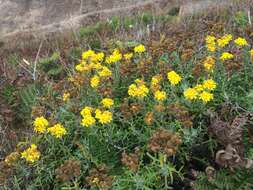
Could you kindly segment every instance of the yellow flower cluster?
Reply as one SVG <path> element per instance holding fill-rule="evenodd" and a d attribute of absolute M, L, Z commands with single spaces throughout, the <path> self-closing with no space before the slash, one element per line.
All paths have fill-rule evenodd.
<path fill-rule="evenodd" d="M 208 51 L 213 52 L 216 50 L 216 38 L 214 36 L 208 35 L 205 40 L 206 42 L 206 47 Z"/>
<path fill-rule="evenodd" d="M 108 98 L 104 98 L 101 102 L 102 105 L 106 108 L 110 108 L 114 105 L 114 101 L 112 99 Z"/>
<path fill-rule="evenodd" d="M 125 60 L 129 60 L 133 57 L 133 53 L 128 53 L 124 54 L 124 56 Z"/>
<path fill-rule="evenodd" d="M 94 125 L 96 121 L 94 117 L 93 118 L 92 113 L 93 109 L 90 107 L 87 106 L 83 108 L 80 113 L 83 118 L 81 124 L 83 126 L 88 127 Z"/>
<path fill-rule="evenodd" d="M 158 101 L 164 101 L 165 100 L 167 95 L 165 91 L 163 91 L 157 90 L 154 94 L 154 98 Z"/>
<path fill-rule="evenodd" d="M 98 72 L 98 75 L 101 77 L 108 77 L 112 75 L 112 73 L 110 69 L 108 67 L 104 66 L 103 66 L 101 71 Z"/>
<path fill-rule="evenodd" d="M 213 69 L 215 65 L 215 59 L 212 57 L 211 56 L 207 56 L 203 63 L 203 65 L 206 71 L 213 71 Z"/>
<path fill-rule="evenodd" d="M 235 58 L 234 57 L 234 55 L 228 52 L 223 52 L 221 56 L 220 55 L 220 60 L 224 61 L 227 60 Z"/>
<path fill-rule="evenodd" d="M 95 117 L 93 117 L 93 108 L 86 106 L 86 108 L 85 106 L 81 112 L 81 114 L 83 118 L 81 124 L 83 126 L 88 127 L 94 125 L 96 123 L 96 119 L 98 119 L 99 123 L 103 124 L 107 124 L 111 122 L 113 114 L 109 111 L 101 111 L 100 109 L 96 109 L 95 112 Z M 103 98 L 102 102 L 104 100 Z"/>
<path fill-rule="evenodd" d="M 21 153 L 21 158 L 23 158 L 28 162 L 33 163 L 39 160 L 39 159 L 41 155 L 37 148 L 38 147 L 34 144 L 30 144 L 32 145 L 27 149 Z"/>
<path fill-rule="evenodd" d="M 49 124 L 48 120 L 42 116 L 41 117 L 37 117 L 33 123 L 34 127 L 34 131 L 39 134 L 42 134 L 46 132 L 47 130 L 47 128 Z"/>
<path fill-rule="evenodd" d="M 141 44 L 139 45 L 134 48 L 134 52 L 137 53 L 142 53 L 146 51 L 146 49 L 144 45 Z"/>
<path fill-rule="evenodd" d="M 48 128 L 48 131 L 49 133 L 57 138 L 61 138 L 63 136 L 67 134 L 67 132 L 65 128 L 62 126 L 64 125 L 62 125 L 58 123 L 59 124 L 56 124 L 52 127 Z"/>
<path fill-rule="evenodd" d="M 152 92 L 159 90 L 160 88 L 160 83 L 159 85 L 160 81 L 161 83 L 162 77 L 161 75 L 156 75 L 154 76 L 153 76 L 151 80 L 150 87 L 151 91 L 154 91 Z"/>
<path fill-rule="evenodd" d="M 204 102 L 206 103 L 212 100 L 213 98 L 213 94 L 204 90 L 209 90 L 211 91 L 215 89 L 216 87 L 216 82 L 214 80 L 210 79 L 203 81 L 203 84 L 199 84 L 192 88 L 188 88 L 184 91 L 184 95 L 186 99 L 191 100 L 200 99 Z"/>
<path fill-rule="evenodd" d="M 231 41 L 233 37 L 231 34 L 227 34 L 221 37 L 222 38 L 217 39 L 217 45 L 222 48 L 229 44 L 230 40 Z"/>
<path fill-rule="evenodd" d="M 144 98 L 149 93 L 149 89 L 146 86 L 144 81 L 138 79 L 136 80 L 135 81 L 136 84 L 131 84 L 128 89 L 128 94 L 133 97 Z"/>
<path fill-rule="evenodd" d="M 95 118 L 98 119 L 101 124 L 107 124 L 111 122 L 112 120 L 112 113 L 109 111 L 101 111 L 100 109 L 96 109 L 95 114 Z"/>
<path fill-rule="evenodd" d="M 115 49 L 111 55 L 106 58 L 106 63 L 111 64 L 109 63 L 114 63 L 120 61 L 122 59 L 122 55 L 118 49 Z"/>
<path fill-rule="evenodd" d="M 100 77 L 96 75 L 95 75 L 91 78 L 90 83 L 91 87 L 93 88 L 97 88 L 100 82 Z"/>
<path fill-rule="evenodd" d="M 61 137 L 67 133 L 65 128 L 60 124 L 57 124 L 52 127 L 47 128 L 49 125 L 49 123 L 47 119 L 46 120 L 43 116 L 41 117 L 37 117 L 35 120 L 33 124 L 34 126 L 34 131 L 39 134 L 42 134 L 48 132 L 52 135 L 56 137 L 56 138 L 60 138 Z"/>
<path fill-rule="evenodd" d="M 248 45 L 247 41 L 245 41 L 247 40 L 241 37 L 238 37 L 238 38 L 234 40 L 234 43 L 239 46 L 244 46 Z"/>
<path fill-rule="evenodd" d="M 178 75 L 175 71 L 171 71 L 167 73 L 167 77 L 171 84 L 173 85 L 177 85 L 182 79 L 180 75 Z"/>

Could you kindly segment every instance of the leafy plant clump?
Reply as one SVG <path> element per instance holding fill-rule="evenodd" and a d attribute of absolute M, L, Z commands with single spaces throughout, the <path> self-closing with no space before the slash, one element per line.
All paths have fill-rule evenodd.
<path fill-rule="evenodd" d="M 250 40 L 240 36 L 235 36 L 228 34 L 217 36 L 207 34 L 204 40 L 204 46 L 199 51 L 193 48 L 182 51 L 174 48 L 172 52 L 162 51 L 154 54 L 157 46 L 139 44 L 132 46 L 127 43 L 121 43 L 121 47 L 109 46 L 106 50 L 96 51 L 91 49 L 83 51 L 79 61 L 76 65 L 71 65 L 69 72 L 62 75 L 63 68 L 58 64 L 59 54 L 55 53 L 50 58 L 41 60 L 40 69 L 57 81 L 52 84 L 46 83 L 39 87 L 45 91 L 35 99 L 32 95 L 36 93 L 35 86 L 22 94 L 29 94 L 24 97 L 24 109 L 31 112 L 30 127 L 33 131 L 33 135 L 18 144 L 15 150 L 7 156 L 4 161 L 0 162 L 0 182 L 4 187 L 12 189 L 99 189 L 104 190 L 111 189 L 115 190 L 184 189 L 249 189 L 253 187 L 252 178 L 253 174 L 252 146 L 253 136 L 252 127 L 253 51 Z M 144 22 L 149 22 L 149 15 L 143 15 Z M 98 28 L 92 28 L 82 33 L 89 33 Z M 116 27 L 117 19 L 111 23 Z"/>

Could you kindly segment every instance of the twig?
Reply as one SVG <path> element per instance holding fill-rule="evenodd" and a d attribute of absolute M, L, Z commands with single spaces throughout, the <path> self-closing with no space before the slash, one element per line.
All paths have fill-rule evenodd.
<path fill-rule="evenodd" d="M 36 74 L 37 66 L 37 62 L 39 55 L 43 42 L 43 40 L 40 44 L 37 54 L 35 59 L 33 73 L 33 79 L 35 82 L 36 78 Z"/>
<path fill-rule="evenodd" d="M 250 26 L 252 24 L 251 20 L 250 9 L 248 12 L 248 19 Z"/>

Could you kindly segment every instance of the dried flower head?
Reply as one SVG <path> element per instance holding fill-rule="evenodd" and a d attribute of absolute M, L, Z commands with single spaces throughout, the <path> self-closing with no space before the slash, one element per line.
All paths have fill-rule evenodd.
<path fill-rule="evenodd" d="M 161 152 L 166 154 L 169 156 L 175 155 L 177 151 L 178 147 L 181 143 L 182 142 L 180 136 L 169 131 L 165 129 L 160 128 L 155 131 L 151 137 L 148 144 L 148 149 L 153 152 L 156 153 Z"/>
<path fill-rule="evenodd" d="M 56 175 L 56 179 L 62 182 L 69 182 L 75 178 L 76 177 L 80 176 L 81 172 L 81 166 L 80 161 L 76 160 L 66 160 L 62 165 L 55 170 Z"/>
<path fill-rule="evenodd" d="M 99 189 L 104 190 L 108 190 L 112 185 L 113 181 L 113 177 L 108 175 L 108 170 L 105 166 L 101 166 L 101 167 L 91 169 L 89 172 L 89 176 L 85 178 L 85 181 L 91 186 L 97 186 Z"/>
<path fill-rule="evenodd" d="M 135 148 L 135 152 L 133 153 L 128 154 L 124 152 L 123 151 L 121 160 L 122 164 L 129 168 L 131 171 L 136 172 L 138 170 L 139 166 L 139 162 L 140 152 L 139 148 Z"/>
<path fill-rule="evenodd" d="M 192 127 L 193 123 L 192 121 L 193 119 L 189 112 L 188 112 L 187 108 L 182 105 L 178 104 L 180 103 L 177 103 L 169 105 L 168 110 L 168 114 L 169 116 L 174 118 L 180 122 L 181 122 L 183 127 L 190 128 Z"/>
<path fill-rule="evenodd" d="M 153 112 L 149 112 L 145 115 L 144 122 L 148 125 L 152 125 L 154 121 L 154 113 Z"/>

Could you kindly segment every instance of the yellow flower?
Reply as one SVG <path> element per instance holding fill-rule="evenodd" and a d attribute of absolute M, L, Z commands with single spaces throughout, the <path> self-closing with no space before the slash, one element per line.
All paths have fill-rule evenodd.
<path fill-rule="evenodd" d="M 208 92 L 204 92 L 206 91 L 202 92 L 199 96 L 199 97 L 202 101 L 206 103 L 212 100 L 213 98 L 213 94 Z"/>
<path fill-rule="evenodd" d="M 81 122 L 81 125 L 87 127 L 94 125 L 96 121 L 95 118 L 91 115 L 85 115 L 85 118 L 84 116 Z"/>
<path fill-rule="evenodd" d="M 101 102 L 101 103 L 105 108 L 109 108 L 113 106 L 114 105 L 114 101 L 112 99 L 108 98 L 104 98 Z"/>
<path fill-rule="evenodd" d="M 70 94 L 71 93 L 67 92 L 63 94 L 63 98 L 62 98 L 64 102 L 68 101 L 70 98 Z"/>
<path fill-rule="evenodd" d="M 65 128 L 60 124 L 57 124 L 52 127 L 48 128 L 48 131 L 49 133 L 57 138 L 61 138 L 63 136 L 67 134 L 67 132 Z"/>
<path fill-rule="evenodd" d="M 210 79 L 206 80 L 203 82 L 203 87 L 206 89 L 210 90 L 214 90 L 216 87 L 216 82 L 214 80 Z"/>
<path fill-rule="evenodd" d="M 218 46 L 222 48 L 223 47 L 224 47 L 229 44 L 229 43 L 232 39 L 233 38 L 231 34 L 227 34 L 223 36 L 219 39 L 217 41 Z"/>
<path fill-rule="evenodd" d="M 37 117 L 33 123 L 34 127 L 34 131 L 37 133 L 41 134 L 46 132 L 47 127 L 49 124 L 47 118 L 46 120 L 43 116 L 41 117 Z"/>
<path fill-rule="evenodd" d="M 151 86 L 155 86 L 158 85 L 162 78 L 161 75 L 156 75 L 152 77 L 151 82 Z"/>
<path fill-rule="evenodd" d="M 137 53 L 142 53 L 146 51 L 145 46 L 141 44 L 139 45 L 134 48 L 134 52 Z"/>
<path fill-rule="evenodd" d="M 182 79 L 180 75 L 179 75 L 174 71 L 170 71 L 169 73 L 168 71 L 167 77 L 171 84 L 173 85 L 177 85 Z"/>
<path fill-rule="evenodd" d="M 227 59 L 231 59 L 235 56 L 234 55 L 228 52 L 224 52 L 224 54 L 223 52 L 220 58 L 222 61 L 229 60 Z"/>
<path fill-rule="evenodd" d="M 208 51 L 213 52 L 216 50 L 216 41 L 215 43 L 216 38 L 213 36 L 208 35 L 205 40 L 206 42 L 206 46 Z"/>
<path fill-rule="evenodd" d="M 21 153 L 21 158 L 23 158 L 28 162 L 33 163 L 39 160 L 41 154 L 40 153 L 37 149 L 37 146 L 34 144 L 33 143 L 30 147 Z"/>
<path fill-rule="evenodd" d="M 198 84 L 193 88 L 198 92 L 200 92 L 204 90 L 204 89 L 203 85 L 199 84 Z"/>
<path fill-rule="evenodd" d="M 124 57 L 126 60 L 130 60 L 133 56 L 133 53 L 126 53 L 125 55 L 124 53 Z"/>
<path fill-rule="evenodd" d="M 239 46 L 245 46 L 249 44 L 247 42 L 246 39 L 239 37 L 238 38 L 234 40 L 234 43 Z"/>
<path fill-rule="evenodd" d="M 207 44 L 206 46 L 208 51 L 213 52 L 217 49 L 216 48 L 215 43 L 211 44 Z"/>
<path fill-rule="evenodd" d="M 88 106 L 87 106 L 83 108 L 80 113 L 82 116 L 83 117 L 87 116 L 88 115 L 92 115 L 92 108 Z"/>
<path fill-rule="evenodd" d="M 193 100 L 197 98 L 198 94 L 197 90 L 196 90 L 193 88 L 189 88 L 185 90 L 184 93 L 185 98 L 189 100 Z"/>
<path fill-rule="evenodd" d="M 107 124 L 111 122 L 112 120 L 112 113 L 109 111 L 105 111 L 103 112 L 98 112 L 96 113 L 96 117 L 99 121 L 101 124 Z"/>
<path fill-rule="evenodd" d="M 139 80 L 134 81 L 138 84 L 137 85 L 135 84 L 131 84 L 128 89 L 128 94 L 133 97 L 144 98 L 149 93 L 149 89 L 146 86 L 144 82 L 145 81 Z"/>
<path fill-rule="evenodd" d="M 75 69 L 79 72 L 83 72 L 91 70 L 90 69 L 89 65 L 84 61 L 80 61 L 82 62 L 78 64 L 75 66 Z"/>
<path fill-rule="evenodd" d="M 252 48 L 249 52 L 250 56 L 253 57 L 253 50 Z"/>
<path fill-rule="evenodd" d="M 101 71 L 98 72 L 99 76 L 102 77 L 108 77 L 112 75 L 112 73 L 110 69 L 108 67 L 104 66 L 103 66 Z"/>
<path fill-rule="evenodd" d="M 100 80 L 99 76 L 95 75 L 91 78 L 90 84 L 92 88 L 94 88 L 98 87 L 98 86 L 100 82 Z"/>
<path fill-rule="evenodd" d="M 161 91 L 159 90 L 155 92 L 154 95 L 155 99 L 159 101 L 162 101 L 166 99 L 166 92 L 165 91 Z"/>
<path fill-rule="evenodd" d="M 211 56 L 207 56 L 205 60 L 204 61 L 204 67 L 206 70 L 207 71 L 212 71 L 214 67 L 215 63 L 214 57 L 213 59 Z"/>
<path fill-rule="evenodd" d="M 90 59 L 92 63 L 93 62 L 99 62 L 103 61 L 104 57 L 105 56 L 103 52 L 99 52 L 101 53 L 93 54 Z"/>
<path fill-rule="evenodd" d="M 216 38 L 214 36 L 208 35 L 205 40 L 207 44 L 215 43 Z"/>
<path fill-rule="evenodd" d="M 82 59 L 88 59 L 95 55 L 95 52 L 93 50 L 89 50 L 82 53 Z"/>
<path fill-rule="evenodd" d="M 120 61 L 122 59 L 122 55 L 119 51 L 118 49 L 115 49 L 112 54 L 108 57 L 106 59 L 106 63 L 111 64 L 109 63 L 114 63 Z"/>

